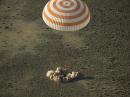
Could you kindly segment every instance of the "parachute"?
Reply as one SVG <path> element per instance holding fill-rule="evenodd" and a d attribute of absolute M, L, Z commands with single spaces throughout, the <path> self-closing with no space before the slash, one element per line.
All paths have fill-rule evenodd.
<path fill-rule="evenodd" d="M 90 12 L 87 5 L 83 1 L 79 0 L 50 0 L 45 6 L 42 13 L 42 17 L 45 23 L 51 28 L 56 30 L 65 31 L 74 31 L 79 30 L 83 28 L 89 23 L 90 19 Z"/>

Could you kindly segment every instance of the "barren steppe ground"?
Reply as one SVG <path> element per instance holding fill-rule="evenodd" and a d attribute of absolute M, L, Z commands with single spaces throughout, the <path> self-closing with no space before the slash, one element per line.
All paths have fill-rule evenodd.
<path fill-rule="evenodd" d="M 89 7 L 91 14 L 91 20 L 89 24 L 83 29 L 79 31 L 75 32 L 65 32 L 53 30 L 48 27 L 43 21 L 41 15 L 44 5 L 50 0 L 0 0 L 0 97 L 130 97 L 130 0 L 84 0 Z M 79 71 L 84 74 L 86 78 L 74 82 L 63 84 L 57 84 L 49 80 L 45 76 L 47 69 L 54 69 L 58 66 L 68 66 L 75 70 Z"/>

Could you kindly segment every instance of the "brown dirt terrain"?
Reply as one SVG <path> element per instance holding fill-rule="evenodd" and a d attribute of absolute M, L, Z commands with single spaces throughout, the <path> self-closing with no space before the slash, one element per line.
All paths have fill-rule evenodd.
<path fill-rule="evenodd" d="M 90 9 L 91 15 L 91 20 L 88 26 L 80 31 L 74 32 L 63 32 L 50 29 L 42 20 L 41 15 L 43 8 L 48 1 L 46 0 L 0 0 L 0 97 L 130 97 L 130 32 L 130 1 L 128 0 L 84 0 L 88 5 Z M 71 83 L 61 84 L 57 84 L 47 79 L 45 75 L 48 69 L 54 69 L 58 66 L 68 66 L 75 70 L 79 71 L 87 77 L 85 79 L 79 80 Z"/>

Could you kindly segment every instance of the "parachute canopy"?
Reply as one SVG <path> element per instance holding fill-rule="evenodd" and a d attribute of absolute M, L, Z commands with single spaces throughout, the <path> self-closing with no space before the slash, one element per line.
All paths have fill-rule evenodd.
<path fill-rule="evenodd" d="M 79 30 L 83 28 L 89 23 L 90 17 L 90 13 L 88 8 L 87 5 L 80 0 L 52 0 L 48 2 L 45 6 L 42 13 L 42 17 L 44 21 L 47 25 L 53 29 L 63 31 L 74 31 Z"/>

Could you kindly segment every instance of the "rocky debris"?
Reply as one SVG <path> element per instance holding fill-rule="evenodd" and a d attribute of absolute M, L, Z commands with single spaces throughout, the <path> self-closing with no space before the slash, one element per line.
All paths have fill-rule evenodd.
<path fill-rule="evenodd" d="M 79 77 L 79 72 L 73 72 L 75 71 L 69 72 L 68 71 L 66 68 L 57 67 L 55 71 L 53 70 L 51 70 L 47 71 L 46 76 L 47 77 L 51 80 L 53 80 L 55 82 L 69 82 L 74 80 Z"/>

